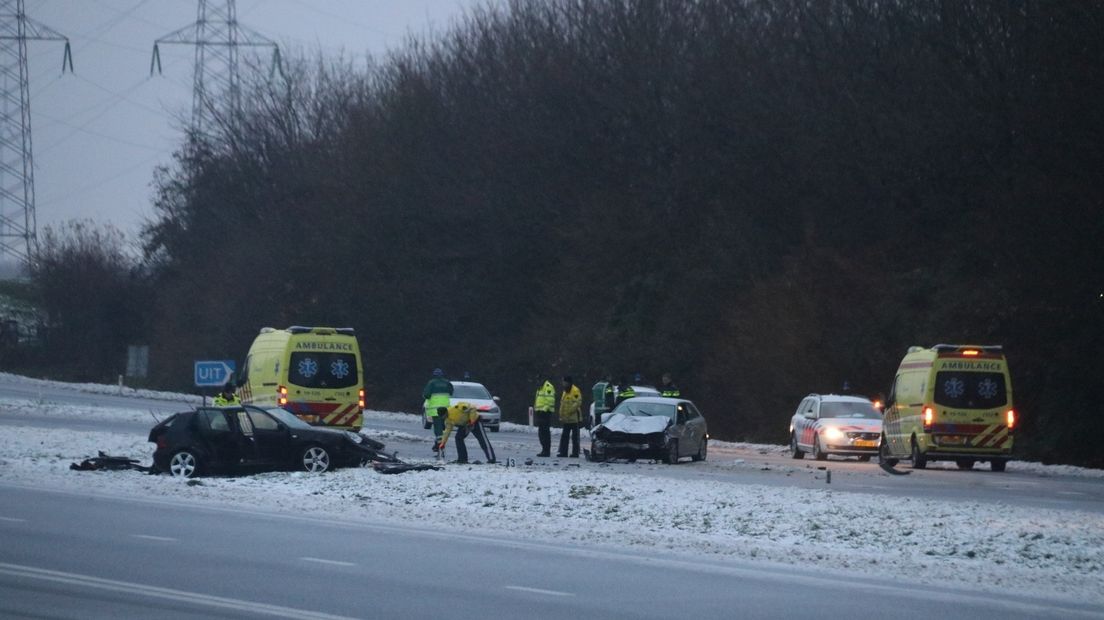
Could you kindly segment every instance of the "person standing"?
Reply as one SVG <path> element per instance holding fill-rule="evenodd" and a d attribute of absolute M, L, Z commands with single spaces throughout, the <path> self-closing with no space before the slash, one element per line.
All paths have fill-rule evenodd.
<path fill-rule="evenodd" d="M 681 393 L 678 387 L 672 381 L 670 373 L 664 373 L 661 378 L 661 384 L 659 388 L 660 395 L 666 397 L 677 398 L 681 397 Z"/>
<path fill-rule="evenodd" d="M 477 410 L 470 403 L 460 402 L 453 406 L 445 408 L 445 413 L 438 416 L 444 418 L 442 436 L 437 445 L 440 454 L 444 454 L 450 434 L 456 429 L 455 441 L 457 452 L 457 463 L 468 463 L 468 457 L 465 440 L 468 433 L 474 434 L 485 455 L 487 464 L 495 464 L 496 460 L 494 450 L 484 430 Z"/>
<path fill-rule="evenodd" d="M 579 456 L 580 448 L 579 427 L 582 420 L 581 414 L 582 398 L 579 388 L 573 384 L 571 376 L 564 376 L 562 384 L 562 390 L 559 414 L 562 430 L 557 457 L 568 457 L 567 449 L 570 436 L 572 450 L 570 457 L 575 458 Z"/>
<path fill-rule="evenodd" d="M 426 417 L 431 421 L 435 439 L 433 453 L 437 454 L 445 424 L 444 417 L 450 404 L 450 399 L 453 392 L 453 386 L 445 377 L 443 370 L 439 368 L 435 368 L 430 379 L 423 390 L 423 397 Z"/>
<path fill-rule="evenodd" d="M 231 382 L 227 382 L 213 400 L 213 405 L 217 407 L 229 406 L 241 404 L 236 393 L 235 387 Z"/>
<path fill-rule="evenodd" d="M 615 401 L 617 405 L 628 399 L 636 396 L 635 390 L 634 390 L 632 385 L 628 383 L 628 382 L 623 376 L 619 383 L 618 390 Z"/>
<path fill-rule="evenodd" d="M 555 389 L 551 381 L 547 380 L 536 392 L 534 404 L 534 420 L 538 428 L 538 436 L 541 447 L 538 457 L 550 457 L 551 434 L 550 429 L 552 421 L 552 416 L 555 411 Z"/>

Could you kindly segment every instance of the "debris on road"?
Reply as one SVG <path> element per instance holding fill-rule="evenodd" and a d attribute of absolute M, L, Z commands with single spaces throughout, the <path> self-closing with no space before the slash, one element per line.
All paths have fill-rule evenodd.
<path fill-rule="evenodd" d="M 138 465 L 138 459 L 132 459 L 127 457 L 106 455 L 103 451 L 99 451 L 97 457 L 86 459 L 79 463 L 72 463 L 69 470 L 82 471 L 91 471 L 106 470 L 110 471 L 125 470 L 136 470 L 145 473 L 150 473 L 154 470 L 150 467 Z"/>

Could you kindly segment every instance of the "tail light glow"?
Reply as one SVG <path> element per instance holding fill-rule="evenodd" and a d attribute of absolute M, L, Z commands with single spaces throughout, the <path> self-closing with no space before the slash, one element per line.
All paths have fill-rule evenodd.
<path fill-rule="evenodd" d="M 278 405 L 282 407 L 283 406 L 288 404 L 288 391 L 287 387 L 280 385 L 282 386 L 278 386 L 277 395 L 278 393 Z"/>
<path fill-rule="evenodd" d="M 361 410 L 365 409 L 366 405 L 366 400 L 365 391 L 363 388 L 358 391 L 358 406 Z"/>
<path fill-rule="evenodd" d="M 967 356 L 972 357 L 980 355 L 980 351 L 976 349 L 966 349 L 961 352 L 962 356 Z"/>
<path fill-rule="evenodd" d="M 1009 409 L 1006 414 L 1006 418 L 1007 428 L 1011 430 L 1014 428 L 1016 420 L 1016 415 L 1013 409 Z"/>
<path fill-rule="evenodd" d="M 932 426 L 934 419 L 934 409 L 931 407 L 926 407 L 923 411 L 923 425 L 926 430 Z"/>

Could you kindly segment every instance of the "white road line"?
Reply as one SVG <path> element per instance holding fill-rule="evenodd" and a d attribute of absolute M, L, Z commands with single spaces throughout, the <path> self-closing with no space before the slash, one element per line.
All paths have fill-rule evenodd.
<path fill-rule="evenodd" d="M 167 542 L 175 542 L 177 539 L 169 537 L 165 537 L 152 535 L 137 534 L 133 534 L 130 536 L 137 538 L 156 541 Z"/>
<path fill-rule="evenodd" d="M 352 567 L 357 565 L 354 563 L 310 557 L 301 557 L 298 559 L 305 561 L 337 566 Z"/>
<path fill-rule="evenodd" d="M 1062 495 L 1083 496 L 1088 495 L 1088 494 L 1084 492 L 1068 491 L 1059 491 L 1058 494 Z"/>
<path fill-rule="evenodd" d="M 0 575 L 7 575 L 21 578 L 28 578 L 95 589 L 181 602 L 218 609 L 286 618 L 320 620 L 348 620 L 347 616 L 338 616 L 325 613 L 231 598 L 210 595 L 122 581 L 6 563 L 0 563 Z"/>
<path fill-rule="evenodd" d="M 507 589 L 532 593 L 554 596 L 575 596 L 575 594 L 573 593 L 535 588 L 520 586 L 503 586 Z"/>
<path fill-rule="evenodd" d="M 25 519 L 17 518 L 6 517 L 0 516 L 0 521 L 9 522 L 23 522 L 27 521 Z"/>

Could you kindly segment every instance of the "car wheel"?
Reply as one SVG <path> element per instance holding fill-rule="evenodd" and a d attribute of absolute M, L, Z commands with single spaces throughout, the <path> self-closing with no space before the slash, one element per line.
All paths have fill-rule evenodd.
<path fill-rule="evenodd" d="M 886 437 L 883 434 L 880 439 L 879 448 L 879 459 L 881 463 L 889 467 L 894 467 L 899 463 L 899 459 L 890 457 L 888 450 L 888 445 Z"/>
<path fill-rule="evenodd" d="M 819 461 L 823 461 L 827 460 L 828 454 L 822 450 L 819 440 L 819 435 L 815 435 L 813 443 L 813 452 L 812 452 L 814 459 Z"/>
<path fill-rule="evenodd" d="M 707 456 L 707 446 L 708 440 L 703 438 L 700 444 L 698 453 L 692 456 L 692 461 L 696 462 L 700 462 L 706 460 Z"/>
<path fill-rule="evenodd" d="M 868 462 L 872 459 L 870 455 L 860 455 L 857 459 L 861 462 Z"/>
<path fill-rule="evenodd" d="M 926 468 L 928 460 L 920 451 L 918 447 L 918 443 L 914 437 L 912 441 L 911 455 L 912 465 L 913 469 L 922 469 Z"/>
<path fill-rule="evenodd" d="M 303 452 L 300 462 L 303 469 L 310 473 L 321 473 L 327 471 L 330 467 L 331 460 L 328 451 L 320 446 L 314 445 L 306 448 Z"/>
<path fill-rule="evenodd" d="M 975 464 L 975 459 L 957 459 L 956 462 L 957 467 L 962 470 L 972 470 Z"/>
<path fill-rule="evenodd" d="M 169 472 L 174 477 L 178 476 L 186 478 L 192 478 L 199 474 L 199 460 L 193 451 L 187 450 L 182 450 L 173 454 L 169 463 Z"/>
<path fill-rule="evenodd" d="M 1007 460 L 1003 459 L 992 459 L 990 462 L 991 471 L 996 472 L 1004 472 L 1006 468 Z"/>
<path fill-rule="evenodd" d="M 803 459 L 804 455 L 804 451 L 799 448 L 798 443 L 796 438 L 796 434 L 791 434 L 791 440 L 790 444 L 792 458 L 797 459 Z"/>
<path fill-rule="evenodd" d="M 670 440 L 667 445 L 667 453 L 664 459 L 665 462 L 672 465 L 677 464 L 679 459 L 678 452 L 678 444 L 677 440 Z"/>

